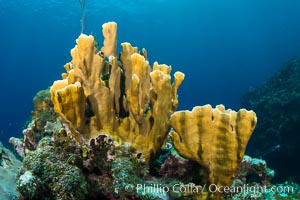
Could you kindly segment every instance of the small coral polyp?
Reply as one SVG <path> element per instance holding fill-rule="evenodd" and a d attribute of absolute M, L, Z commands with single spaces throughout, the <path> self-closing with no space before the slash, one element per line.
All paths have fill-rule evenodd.
<path fill-rule="evenodd" d="M 66 64 L 65 68 L 67 72 L 62 75 L 63 79 L 54 82 L 51 88 L 51 97 L 54 104 L 54 110 L 69 126 L 73 136 L 78 142 L 95 138 L 100 134 L 107 134 L 113 137 L 117 141 L 128 142 L 138 153 L 142 153 L 142 157 L 146 163 L 150 163 L 164 144 L 170 129 L 169 120 L 172 113 L 176 110 L 178 103 L 177 94 L 177 90 L 184 78 L 184 74 L 180 72 L 176 72 L 174 76 L 174 83 L 172 84 L 170 75 L 171 67 L 166 65 L 160 65 L 156 61 L 151 69 L 147 57 L 147 52 L 143 49 L 140 53 L 136 47 L 132 47 L 130 43 L 122 43 L 122 51 L 119 58 L 116 57 L 117 24 L 114 22 L 110 22 L 103 25 L 104 45 L 99 52 L 95 45 L 95 37 L 81 34 L 77 40 L 77 44 L 71 51 L 72 61 Z"/>

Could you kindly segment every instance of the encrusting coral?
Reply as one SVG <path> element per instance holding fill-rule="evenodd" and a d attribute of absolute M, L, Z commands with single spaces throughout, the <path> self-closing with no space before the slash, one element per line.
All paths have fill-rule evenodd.
<path fill-rule="evenodd" d="M 208 184 L 214 184 L 219 188 L 231 185 L 237 168 L 241 162 L 243 158 L 247 143 L 255 127 L 257 120 L 255 113 L 252 111 L 247 111 L 243 108 L 237 112 L 230 110 L 225 110 L 224 105 L 218 105 L 214 109 L 209 105 L 197 106 L 191 111 L 181 111 L 174 113 L 171 117 L 171 124 L 175 131 L 170 134 L 171 136 L 176 150 L 184 157 L 197 162 L 202 166 L 207 177 Z M 211 193 L 209 198 L 214 199 L 219 199 L 219 193 Z"/>
<path fill-rule="evenodd" d="M 95 41 L 94 37 L 81 34 L 77 41 L 77 45 L 71 51 L 72 61 L 64 66 L 68 73 L 62 75 L 63 79 L 54 82 L 51 88 L 51 95 L 55 111 L 69 126 L 73 137 L 79 142 L 96 137 L 100 134 L 104 134 L 112 136 L 115 141 L 122 141 L 131 144 L 147 163 L 150 163 L 165 142 L 170 129 L 169 120 L 171 114 L 175 111 L 178 104 L 177 95 L 177 90 L 184 78 L 184 74 L 180 72 L 176 72 L 174 76 L 174 83 L 172 84 L 170 75 L 171 67 L 164 65 L 160 65 L 155 61 L 152 70 L 147 59 L 147 52 L 143 49 L 139 54 L 137 48 L 132 46 L 128 43 L 123 43 L 119 60 L 116 56 L 116 44 L 117 26 L 115 22 L 110 22 L 103 25 L 104 46 L 99 53 L 95 45 Z"/>

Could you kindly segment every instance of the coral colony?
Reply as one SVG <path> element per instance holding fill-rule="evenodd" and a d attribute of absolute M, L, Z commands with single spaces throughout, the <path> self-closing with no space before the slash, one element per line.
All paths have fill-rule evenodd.
<path fill-rule="evenodd" d="M 245 148 L 257 122 L 256 113 L 242 109 L 236 112 L 218 104 L 214 109 L 210 105 L 196 106 L 190 111 L 176 111 L 178 104 L 177 92 L 184 78 L 183 72 L 175 72 L 173 84 L 171 80 L 171 67 L 157 62 L 150 66 L 145 48 L 140 51 L 129 43 L 121 43 L 122 51 L 117 55 L 117 25 L 114 21 L 102 25 L 104 40 L 102 49 L 98 49 L 94 37 L 82 34 L 76 39 L 77 44 L 71 51 L 72 60 L 64 66 L 66 72 L 62 74 L 62 80 L 56 80 L 50 88 L 39 92 L 34 99 L 34 109 L 30 123 L 24 131 L 24 139 L 11 138 L 11 142 L 23 159 L 23 164 L 18 176 L 17 189 L 23 199 L 58 199 L 62 200 L 93 199 L 205 199 L 238 198 L 249 195 L 233 189 L 247 185 L 249 175 L 259 173 L 260 183 L 254 183 L 248 187 L 271 186 L 270 180 L 274 175 L 274 171 L 268 169 L 265 162 L 244 156 Z M 260 191 L 260 196 L 265 193 Z"/>

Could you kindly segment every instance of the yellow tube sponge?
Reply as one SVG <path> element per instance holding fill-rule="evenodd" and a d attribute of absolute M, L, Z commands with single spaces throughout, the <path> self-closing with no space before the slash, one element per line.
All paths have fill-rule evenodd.
<path fill-rule="evenodd" d="M 176 150 L 184 157 L 196 161 L 203 167 L 208 178 L 208 184 L 215 184 L 219 187 L 231 185 L 234 177 L 235 172 L 243 157 L 247 143 L 256 125 L 257 120 L 256 115 L 253 111 L 249 111 L 242 109 L 237 112 L 230 110 L 225 110 L 224 105 L 218 105 L 214 109 L 209 105 L 194 107 L 192 111 L 183 111 L 175 112 L 171 117 L 171 125 L 175 131 L 170 134 L 174 143 Z M 219 194 L 210 194 L 208 198 L 218 199 Z"/>

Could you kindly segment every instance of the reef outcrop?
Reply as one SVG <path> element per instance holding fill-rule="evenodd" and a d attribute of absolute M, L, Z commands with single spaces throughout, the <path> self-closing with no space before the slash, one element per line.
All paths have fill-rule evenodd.
<path fill-rule="evenodd" d="M 246 146 L 256 124 L 255 112 L 242 109 L 236 112 L 219 105 L 214 109 L 209 105 L 197 106 L 191 111 L 176 111 L 178 104 L 178 90 L 185 76 L 182 72 L 175 72 L 171 79 L 171 66 L 155 62 L 150 66 L 146 49 L 139 50 L 128 43 L 121 43 L 122 51 L 117 54 L 117 25 L 114 21 L 102 25 L 104 38 L 103 47 L 98 49 L 97 42 L 93 36 L 81 34 L 76 41 L 77 45 L 71 51 L 72 60 L 64 66 L 66 72 L 62 74 L 62 79 L 54 82 L 50 89 L 40 92 L 34 100 L 35 107 L 31 121 L 23 132 L 25 136 L 24 141 L 12 138 L 11 142 L 24 158 L 23 166 L 19 174 L 18 189 L 24 199 L 40 199 L 44 197 L 51 199 L 203 199 L 221 199 L 221 193 L 210 192 L 207 188 L 200 190 L 201 184 L 214 184 L 218 187 L 230 186 L 233 182 L 234 175 L 243 158 Z M 190 181 L 194 182 L 192 186 L 195 191 L 188 191 Z"/>
<path fill-rule="evenodd" d="M 17 200 L 19 196 L 16 189 L 16 184 L 17 180 L 16 175 L 20 168 L 22 164 L 14 155 L 13 153 L 3 146 L 1 142 L 0 143 L 0 199 L 3 200 Z"/>
<path fill-rule="evenodd" d="M 275 178 L 276 181 L 283 181 L 290 178 L 300 182 L 300 173 L 299 169 L 300 165 L 300 159 L 299 155 L 300 149 L 299 145 L 300 137 L 298 128 L 300 123 L 300 58 L 295 57 L 287 62 L 284 66 L 275 73 L 270 79 L 260 86 L 251 90 L 243 96 L 241 104 L 245 108 L 254 110 L 259 118 L 259 122 L 248 145 L 249 153 L 247 154 L 258 157 L 263 157 L 267 162 L 269 166 L 279 172 Z M 285 166 L 289 163 L 289 169 Z"/>

